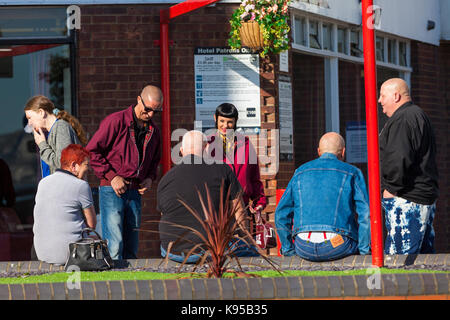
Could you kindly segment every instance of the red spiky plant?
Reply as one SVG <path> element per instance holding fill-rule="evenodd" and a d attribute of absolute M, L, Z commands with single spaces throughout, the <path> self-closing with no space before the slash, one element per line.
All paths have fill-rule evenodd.
<path fill-rule="evenodd" d="M 268 262 L 273 269 L 279 271 L 277 267 L 270 259 L 266 253 L 258 247 L 249 231 L 242 227 L 245 223 L 242 218 L 240 222 L 236 217 L 240 210 L 245 210 L 239 203 L 239 201 L 230 201 L 230 187 L 228 190 L 225 199 L 223 198 L 224 192 L 224 182 L 222 181 L 220 192 L 220 202 L 218 211 L 216 211 L 207 185 L 205 183 L 206 199 L 203 199 L 201 192 L 197 189 L 197 193 L 202 206 L 203 216 L 180 198 L 179 200 L 186 208 L 199 222 L 203 230 L 197 230 L 191 227 L 173 224 L 172 225 L 191 231 L 202 241 L 194 245 L 186 256 L 184 261 L 181 265 L 182 267 L 190 256 L 200 249 L 204 251 L 201 259 L 197 262 L 197 266 L 207 263 L 208 267 L 207 277 L 223 277 L 225 272 L 233 272 L 242 276 L 246 276 L 241 267 L 239 261 L 235 254 L 241 245 L 252 246 L 258 250 L 259 255 Z M 233 260 L 235 260 L 240 271 L 228 270 L 227 265 Z M 167 251 L 166 259 L 173 244 L 172 242 Z M 240 199 L 240 193 L 236 199 Z"/>
<path fill-rule="evenodd" d="M 167 250 L 165 261 L 168 262 L 171 248 L 180 241 L 187 241 L 192 243 L 193 247 L 186 255 L 184 260 L 180 265 L 178 271 L 179 273 L 191 255 L 198 255 L 201 251 L 201 258 L 196 262 L 193 271 L 195 276 L 201 275 L 195 272 L 199 266 L 208 265 L 207 277 L 223 277 L 225 272 L 229 272 L 234 273 L 239 276 L 251 276 L 243 271 L 235 252 L 242 246 L 247 246 L 252 245 L 258 252 L 261 258 L 268 262 L 271 268 L 281 273 L 279 269 L 270 258 L 265 251 L 260 249 L 250 233 L 244 226 L 250 219 L 245 212 L 246 208 L 243 208 L 239 201 L 230 201 L 230 187 L 228 190 L 224 200 L 224 181 L 222 181 L 220 192 L 220 204 L 217 212 L 207 185 L 205 184 L 206 195 L 204 200 L 201 192 L 197 189 L 197 193 L 202 207 L 202 214 L 198 212 L 182 199 L 177 200 L 184 205 L 189 213 L 193 215 L 200 224 L 201 230 L 167 221 L 146 221 L 165 223 L 175 227 L 184 229 L 187 231 L 174 241 L 169 243 Z M 200 239 L 200 242 L 194 242 L 184 237 L 190 231 Z M 234 260 L 240 271 L 230 270 L 226 267 Z M 236 217 L 241 210 L 246 218 L 236 219 Z M 140 229 L 142 231 L 162 234 L 160 231 Z M 241 191 L 234 199 L 240 199 L 242 195 Z"/>

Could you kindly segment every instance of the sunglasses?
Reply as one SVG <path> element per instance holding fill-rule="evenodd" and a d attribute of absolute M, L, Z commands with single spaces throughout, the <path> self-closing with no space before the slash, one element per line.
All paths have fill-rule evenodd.
<path fill-rule="evenodd" d="M 141 100 L 142 103 L 144 107 L 144 111 L 148 113 L 149 112 L 157 113 L 158 112 L 162 112 L 162 107 L 161 107 L 154 109 L 146 106 L 142 97 L 143 96 L 140 96 Z"/>

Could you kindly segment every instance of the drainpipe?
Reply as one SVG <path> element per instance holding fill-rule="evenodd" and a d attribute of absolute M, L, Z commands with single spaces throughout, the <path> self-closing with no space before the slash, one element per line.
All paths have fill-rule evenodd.
<path fill-rule="evenodd" d="M 374 21 L 373 0 L 362 0 L 362 20 L 363 32 L 364 54 L 365 90 L 366 108 L 367 137 L 368 159 L 368 169 L 369 191 L 370 206 L 371 230 L 372 265 L 378 267 L 382 267 L 384 262 L 383 255 L 382 223 L 381 212 L 379 151 L 378 130 L 377 97 L 376 67 L 374 30 Z"/>

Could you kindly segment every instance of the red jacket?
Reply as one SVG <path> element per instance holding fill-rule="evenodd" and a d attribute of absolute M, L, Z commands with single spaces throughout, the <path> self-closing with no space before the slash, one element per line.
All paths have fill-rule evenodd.
<path fill-rule="evenodd" d="M 250 199 L 253 203 L 253 207 L 260 205 L 265 208 L 267 204 L 267 200 L 264 191 L 264 187 L 260 179 L 260 173 L 259 164 L 256 152 L 248 137 L 247 137 L 235 132 L 234 160 L 228 159 L 224 153 L 222 159 L 218 159 L 228 164 L 235 174 L 242 187 L 244 192 L 243 196 L 244 204 L 248 205 Z M 214 145 L 213 149 L 210 151 L 211 157 L 216 158 L 216 153 L 216 149 L 223 148 L 222 140 L 223 139 L 216 134 L 209 137 L 208 142 L 210 146 Z M 214 143 L 216 139 L 219 139 L 217 144 Z M 218 153 L 217 157 L 220 157 Z"/>
<path fill-rule="evenodd" d="M 138 184 L 147 178 L 156 179 L 157 173 L 157 168 L 160 161 L 161 154 L 160 147 L 160 132 L 151 119 L 149 123 L 149 131 L 146 135 L 143 150 L 143 159 L 139 159 L 139 154 L 135 138 L 133 115 L 134 106 L 131 106 L 124 110 L 116 112 L 106 117 L 101 123 L 97 131 L 89 142 L 86 148 L 90 151 L 90 163 L 97 177 L 101 179 L 100 186 L 108 186 L 113 178 L 118 175 L 124 178 L 132 181 L 131 188 L 138 188 Z"/>

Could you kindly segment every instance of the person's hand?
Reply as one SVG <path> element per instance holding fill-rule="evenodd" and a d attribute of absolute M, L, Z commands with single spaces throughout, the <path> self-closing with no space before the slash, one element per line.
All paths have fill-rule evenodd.
<path fill-rule="evenodd" d="M 124 193 L 126 192 L 127 188 L 127 184 L 131 183 L 130 182 L 120 176 L 115 176 L 111 181 L 111 186 L 118 197 L 119 197 Z"/>
<path fill-rule="evenodd" d="M 152 183 L 152 179 L 150 178 L 148 178 L 144 180 L 143 181 L 140 185 L 140 189 L 138 189 L 138 191 L 142 196 L 149 188 L 150 190 Z"/>
<path fill-rule="evenodd" d="M 259 205 L 255 207 L 254 208 L 250 206 L 249 209 L 251 213 L 261 213 L 262 207 L 263 206 Z"/>
<path fill-rule="evenodd" d="M 35 128 L 33 131 L 34 138 L 36 145 L 38 145 L 42 142 L 46 141 L 45 135 L 42 129 L 43 128 L 37 128 L 37 131 Z"/>
<path fill-rule="evenodd" d="M 396 196 L 394 195 L 389 192 L 390 191 L 384 190 L 383 194 L 383 198 L 393 198 Z"/>

